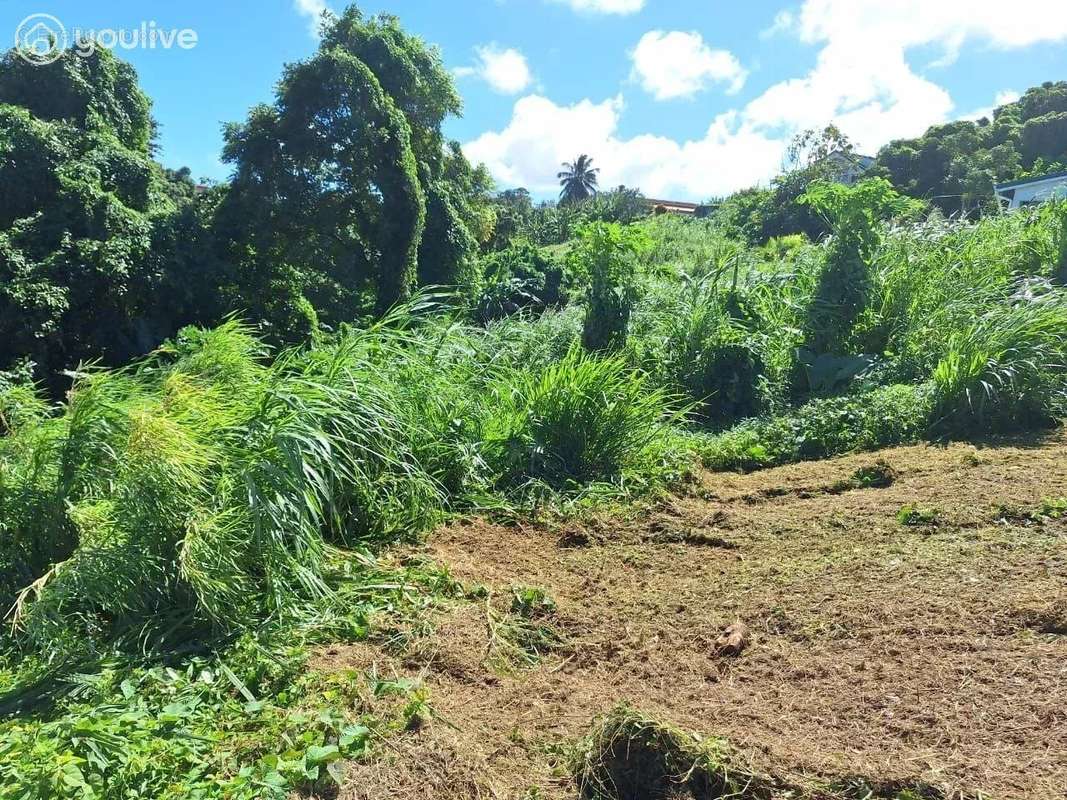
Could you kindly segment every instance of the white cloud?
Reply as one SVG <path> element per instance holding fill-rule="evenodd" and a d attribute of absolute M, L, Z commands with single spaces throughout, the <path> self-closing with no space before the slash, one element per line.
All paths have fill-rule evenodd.
<path fill-rule="evenodd" d="M 329 11 L 328 7 L 325 0 L 293 0 L 293 5 L 297 13 L 308 18 L 311 35 L 317 38 L 319 34 L 319 30 L 323 13 Z"/>
<path fill-rule="evenodd" d="M 1019 0 L 1009 3 L 997 0 L 896 0 L 890 4 L 882 0 L 806 0 L 798 18 L 799 33 L 803 40 L 811 42 L 841 42 L 844 37 L 855 39 L 858 46 L 885 45 L 902 48 L 934 43 L 951 47 L 969 40 L 983 40 L 998 48 L 1017 48 L 1044 41 L 1057 41 L 1067 37 L 1067 5 L 1060 0 Z M 869 38 L 856 40 L 861 35 Z"/>
<path fill-rule="evenodd" d="M 949 92 L 910 65 L 907 52 L 918 47 L 941 48 L 945 62 L 970 45 L 1011 51 L 1039 43 L 1067 41 L 1067 3 L 1062 0 L 1017 0 L 1008 4 L 984 0 L 806 0 L 793 17 L 779 17 L 775 33 L 788 33 L 819 49 L 814 67 L 807 74 L 779 82 L 743 107 L 715 116 L 702 138 L 681 142 L 663 136 L 643 135 L 623 140 L 617 131 L 624 108 L 621 98 L 559 106 L 543 96 L 528 96 L 517 101 L 511 121 L 503 130 L 486 133 L 465 146 L 470 158 L 485 162 L 502 185 L 522 185 L 543 194 L 554 190 L 558 163 L 584 152 L 596 159 L 604 186 L 622 182 L 642 189 L 646 194 L 702 199 L 764 181 L 775 175 L 790 136 L 803 129 L 835 121 L 863 152 L 873 153 L 891 139 L 921 135 L 930 126 L 958 116 Z M 646 87 L 655 94 L 683 93 L 702 78 L 651 75 Z M 1003 92 L 994 100 L 998 105 L 1015 97 L 1015 92 Z"/>
<path fill-rule="evenodd" d="M 794 13 L 787 9 L 777 12 L 773 21 L 772 25 L 760 32 L 760 39 L 766 39 L 771 38 L 777 35 L 786 33 L 792 30 L 797 22 Z"/>
<path fill-rule="evenodd" d="M 727 83 L 729 93 L 738 92 L 744 84 L 747 74 L 736 57 L 728 51 L 709 48 L 698 32 L 664 31 L 655 30 L 644 34 L 632 54 L 634 78 L 640 81 L 643 88 L 659 100 L 691 97 L 713 82 Z"/>
<path fill-rule="evenodd" d="M 998 91 L 995 97 L 995 106 L 1000 106 L 1012 103 L 1020 99 L 1021 97 L 1021 93 L 1015 90 L 1009 89 Z"/>
<path fill-rule="evenodd" d="M 552 2 L 564 4 L 579 12 L 609 14 L 619 14 L 624 15 L 639 12 L 644 8 L 647 0 L 549 0 Z"/>
<path fill-rule="evenodd" d="M 973 121 L 977 121 L 983 118 L 992 119 L 994 111 L 997 107 L 1014 102 L 1020 98 L 1021 94 L 1015 90 L 1007 89 L 996 93 L 993 104 L 988 106 L 982 107 L 962 116 L 961 119 Z"/>
<path fill-rule="evenodd" d="M 476 162 L 485 162 L 501 185 L 524 186 L 538 193 L 550 193 L 559 189 L 555 175 L 561 162 L 570 161 L 583 152 L 592 155 L 601 172 L 600 181 L 605 187 L 622 183 L 640 187 L 648 195 L 680 195 L 702 199 L 771 178 L 782 155 L 784 146 L 741 124 L 736 111 L 716 117 L 702 139 L 680 143 L 664 136 L 642 135 L 627 140 L 619 137 L 618 125 L 625 106 L 621 96 L 595 103 L 587 99 L 565 107 L 534 94 L 517 101 L 510 123 L 500 132 L 487 132 L 464 147 L 466 154 Z"/>
<path fill-rule="evenodd" d="M 458 77 L 478 76 L 485 80 L 494 90 L 503 94 L 516 94 L 528 88 L 532 81 L 532 75 L 525 56 L 519 51 L 512 48 L 502 49 L 496 43 L 475 48 L 479 60 L 476 65 L 456 68 L 453 72 Z"/>

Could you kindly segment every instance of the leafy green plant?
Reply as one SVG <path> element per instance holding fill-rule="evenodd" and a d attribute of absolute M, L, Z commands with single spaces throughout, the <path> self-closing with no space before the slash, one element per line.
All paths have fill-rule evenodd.
<path fill-rule="evenodd" d="M 824 182 L 813 184 L 799 200 L 827 218 L 834 233 L 826 252 L 826 262 L 820 277 L 819 288 L 812 302 L 806 323 L 806 347 L 816 353 L 848 353 L 848 338 L 854 323 L 869 303 L 872 285 L 870 262 L 880 242 L 882 221 L 888 217 L 907 213 L 916 203 L 896 193 L 888 182 L 882 179 L 867 179 L 853 187 Z"/>
<path fill-rule="evenodd" d="M 520 240 L 504 250 L 486 255 L 482 261 L 485 285 L 475 307 L 476 318 L 482 325 L 527 308 L 536 312 L 562 305 L 566 302 L 571 281 L 561 262 L 527 241 Z"/>
<path fill-rule="evenodd" d="M 1057 498 L 1044 498 L 1041 504 L 1034 512 L 1035 517 L 1040 518 L 1057 520 L 1067 518 L 1067 497 L 1059 497 Z"/>
<path fill-rule="evenodd" d="M 906 526 L 935 526 L 939 524 L 940 520 L 940 511 L 935 508 L 923 507 L 913 504 L 907 504 L 900 509 L 897 514 L 897 519 L 900 524 Z"/>
<path fill-rule="evenodd" d="M 924 386 L 894 385 L 875 389 L 848 397 L 816 399 L 787 414 L 743 423 L 724 433 L 706 439 L 698 446 L 704 465 L 715 470 L 747 470 L 916 441 L 926 433 L 931 411 L 930 389 Z"/>
<path fill-rule="evenodd" d="M 590 352 L 619 350 L 625 343 L 631 313 L 637 297 L 636 257 L 647 244 L 647 238 L 639 228 L 596 222 L 582 228 L 577 245 L 568 255 L 568 263 L 573 273 L 587 282 L 586 313 L 583 334 L 583 344 Z"/>

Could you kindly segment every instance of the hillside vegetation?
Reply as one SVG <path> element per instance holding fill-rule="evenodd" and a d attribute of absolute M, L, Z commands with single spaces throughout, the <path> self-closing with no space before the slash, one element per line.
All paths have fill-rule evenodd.
<path fill-rule="evenodd" d="M 1004 215 L 947 218 L 879 176 L 850 187 L 810 180 L 793 200 L 827 235 L 749 236 L 728 204 L 709 220 L 650 215 L 639 193 L 623 188 L 538 209 L 519 191 L 492 197 L 490 178 L 441 136 L 441 122 L 461 104 L 438 53 L 387 17 L 365 18 L 354 6 L 325 28 L 316 54 L 286 68 L 274 99 L 227 128 L 225 157 L 234 167 L 232 182 L 204 188 L 154 162 L 150 106 L 131 69 L 104 50 L 31 68 L 12 51 L 0 63 L 0 421 L 0 605 L 9 610 L 0 637 L 0 798 L 279 798 L 336 791 L 347 762 L 371 763 L 400 736 L 435 719 L 426 688 L 410 675 L 340 672 L 308 666 L 315 647 L 372 642 L 397 654 L 424 641 L 436 613 L 455 604 L 482 604 L 501 669 L 534 665 L 563 635 L 548 625 L 554 602 L 535 586 L 515 586 L 506 603 L 410 547 L 440 525 L 468 518 L 515 524 L 560 522 L 661 501 L 671 492 L 709 492 L 706 471 L 736 473 L 908 443 L 1049 430 L 1067 413 L 1067 203 Z M 990 127 L 1025 145 L 1060 112 L 1027 94 L 1018 115 L 1000 113 Z M 903 525 L 933 524 L 934 509 L 901 509 Z M 1027 519 L 1059 519 L 1062 500 L 1056 495 Z M 834 782 L 833 797 L 866 797 Z M 626 714 L 626 725 L 644 730 L 644 716 Z M 591 181 L 587 157 L 570 166 Z M 903 785 L 883 796 L 920 797 Z M 928 194 L 925 176 L 907 191 Z M 878 470 L 855 478 L 868 489 Z"/>

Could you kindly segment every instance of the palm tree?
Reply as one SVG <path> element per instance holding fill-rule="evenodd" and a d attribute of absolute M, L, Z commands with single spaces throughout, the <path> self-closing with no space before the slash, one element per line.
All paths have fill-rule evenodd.
<path fill-rule="evenodd" d="M 564 171 L 559 172 L 557 176 L 562 188 L 560 195 L 560 203 L 571 203 L 583 201 L 596 194 L 597 190 L 599 168 L 592 168 L 593 159 L 583 153 L 572 163 L 563 162 Z"/>

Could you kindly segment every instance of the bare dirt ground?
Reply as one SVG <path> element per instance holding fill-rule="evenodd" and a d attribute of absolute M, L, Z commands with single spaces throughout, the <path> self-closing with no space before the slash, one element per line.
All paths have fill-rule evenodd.
<path fill-rule="evenodd" d="M 642 512 L 556 528 L 459 523 L 434 533 L 422 551 L 467 584 L 489 587 L 489 600 L 461 603 L 435 620 L 436 630 L 400 655 L 366 645 L 333 648 L 318 655 L 317 667 L 371 669 L 422 680 L 434 712 L 427 725 L 393 743 L 375 761 L 350 767 L 344 798 L 575 798 L 575 784 L 559 765 L 561 749 L 589 731 L 594 721 L 622 702 L 697 735 L 724 736 L 758 767 L 817 780 L 858 774 L 878 781 L 919 780 L 953 796 L 1063 800 L 1067 790 L 1067 521 L 1029 517 L 1045 498 L 1067 497 L 1067 437 L 1061 432 L 1042 438 L 965 445 L 909 447 L 775 469 L 749 475 L 704 474 L 690 491 Z M 499 633 L 487 608 L 504 608 L 512 586 L 540 586 L 559 604 L 555 622 L 567 641 L 532 667 L 501 671 L 491 656 Z M 750 628 L 750 641 L 738 657 L 719 655 L 715 644 L 724 627 L 739 619 Z M 885 488 L 846 488 L 842 483 L 882 458 L 896 476 Z M 933 519 L 905 526 L 897 513 L 909 503 Z"/>

